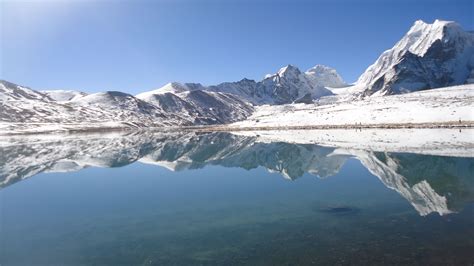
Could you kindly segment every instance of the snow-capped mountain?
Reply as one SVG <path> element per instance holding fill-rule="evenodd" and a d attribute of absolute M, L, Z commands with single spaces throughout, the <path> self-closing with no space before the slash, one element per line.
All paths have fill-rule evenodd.
<path fill-rule="evenodd" d="M 159 107 L 141 100 L 129 94 L 115 91 L 108 91 L 99 93 L 92 94 L 69 101 L 67 104 L 73 108 L 79 110 L 83 108 L 96 111 L 100 115 L 99 119 L 107 121 L 113 116 L 113 121 L 121 121 L 135 123 L 141 125 L 151 126 L 158 125 L 166 125 L 170 126 L 182 124 L 186 124 L 186 121 L 177 114 L 168 113 Z"/>
<path fill-rule="evenodd" d="M 49 123 L 54 126 L 63 125 L 74 123 L 78 130 L 83 126 L 92 124 L 111 123 L 115 127 L 121 128 L 134 127 L 155 127 L 212 124 L 233 122 L 244 119 L 252 113 L 253 109 L 252 105 L 230 94 L 201 91 L 185 91 L 178 96 L 169 93 L 165 95 L 155 96 L 151 93 L 141 95 L 143 100 L 132 95 L 120 92 L 110 91 L 86 95 L 88 94 L 72 91 L 46 91 L 40 92 L 5 81 L 0 81 L 0 123 L 8 123 L 14 127 L 22 127 L 26 124 L 45 124 Z M 161 101 L 155 100 L 162 97 Z"/>
<path fill-rule="evenodd" d="M 4 80 L 0 80 L 0 101 L 4 102 L 9 101 L 9 102 L 13 101 L 30 100 L 35 100 L 47 102 L 51 102 L 53 100 L 46 95 L 23 86 L 20 86 Z"/>
<path fill-rule="evenodd" d="M 160 93 L 175 93 L 175 94 L 188 91 L 199 90 L 204 90 L 205 88 L 204 86 L 198 83 L 184 83 L 184 84 L 177 82 L 172 82 L 167 84 L 161 88 L 159 90 Z M 142 93 L 138 95 L 146 95 L 147 93 L 151 93 L 155 94 L 159 91 L 158 90 L 154 90 L 154 91 Z"/>
<path fill-rule="evenodd" d="M 324 79 L 328 79 L 332 78 L 328 76 L 322 79 L 320 84 L 312 71 L 310 75 L 301 72 L 298 68 L 291 65 L 282 68 L 275 74 L 271 75 L 267 75 L 261 83 L 260 90 L 264 91 L 266 95 L 269 95 L 275 104 L 282 104 L 302 101 L 303 98 L 305 102 L 332 94 L 330 90 L 326 89 L 324 85 L 322 85 Z M 323 75 L 325 74 L 321 73 L 319 74 Z"/>
<path fill-rule="evenodd" d="M 91 94 L 76 91 L 62 90 L 37 91 L 5 81 L 0 81 L 0 130 L 28 133 L 44 131 L 53 127 L 69 130 L 73 127 L 82 127 L 93 124 L 100 127 L 106 123 L 113 128 L 180 126 L 225 124 L 246 120 L 242 125 L 288 126 L 301 125 L 332 125 L 360 123 L 371 124 L 377 123 L 434 122 L 472 121 L 471 112 L 467 111 L 472 100 L 472 85 L 459 89 L 451 88 L 432 93 L 385 97 L 381 100 L 359 99 L 365 96 L 381 96 L 449 86 L 474 82 L 474 33 L 465 31 L 454 22 L 436 20 L 432 25 L 418 20 L 403 38 L 392 48 L 386 51 L 367 69 L 354 86 L 348 86 L 334 69 L 319 64 L 302 73 L 296 66 L 288 65 L 258 81 L 247 79 L 207 86 L 197 83 L 169 83 L 159 89 L 142 93 L 136 96 L 114 91 Z M 357 121 L 348 113 L 354 105 L 358 111 L 370 108 L 375 109 L 358 116 Z M 395 115 L 379 106 L 387 102 L 400 111 Z M 438 100 L 449 95 L 450 106 L 439 105 Z M 406 102 L 414 106 L 410 110 L 415 116 L 406 116 Z M 430 105 L 437 113 L 420 109 Z M 462 96 L 464 101 L 458 101 L 457 96 Z M 65 129 L 64 124 L 75 124 Z M 454 94 L 448 94 L 447 90 L 454 90 Z M 291 113 L 298 110 L 297 117 Z M 458 111 L 451 110 L 459 105 Z M 312 106 L 297 103 L 310 104 L 314 102 Z M 377 116 L 375 112 L 383 113 Z"/>
<path fill-rule="evenodd" d="M 168 86 L 164 93 L 161 89 L 154 91 L 147 92 L 137 95 L 136 97 L 161 108 L 168 113 L 178 114 L 182 117 L 190 121 L 194 124 L 223 124 L 242 120 L 248 117 L 253 111 L 253 106 L 232 94 L 200 90 L 179 90 L 183 87 L 179 84 Z M 176 86 L 177 90 L 173 91 Z"/>
<path fill-rule="evenodd" d="M 347 85 L 342 78 L 337 72 L 336 70 L 327 66 L 321 65 L 316 65 L 305 72 L 306 77 L 310 79 L 313 85 L 314 86 L 323 87 L 338 88 L 347 86 Z"/>
<path fill-rule="evenodd" d="M 466 84 L 474 67 L 474 32 L 464 31 L 456 22 L 436 20 L 432 25 L 418 19 L 405 36 L 392 48 L 384 52 L 360 77 L 357 82 L 356 87 L 362 96 L 396 94 L 455 85 Z"/>
<path fill-rule="evenodd" d="M 59 102 L 68 101 L 80 98 L 85 96 L 88 94 L 83 92 L 70 90 L 43 90 L 38 92 L 46 95 L 52 99 Z"/>
<path fill-rule="evenodd" d="M 23 123 L 64 123 L 77 122 L 80 116 L 81 120 L 87 121 L 87 118 L 95 115 L 94 111 L 86 109 L 79 110 L 75 110 L 54 100 L 47 95 L 23 86 L 21 86 L 2 80 L 0 82 L 0 122 Z"/>
<path fill-rule="evenodd" d="M 296 67 L 291 65 L 287 65 L 274 74 L 267 74 L 263 80 L 258 82 L 246 78 L 236 82 L 226 82 L 216 85 L 208 86 L 204 86 L 198 83 L 185 83 L 183 84 L 175 82 L 166 84 L 165 86 L 155 91 L 155 93 L 171 93 L 178 94 L 187 91 L 191 91 L 200 90 L 232 94 L 244 100 L 257 105 L 264 104 L 285 104 L 302 101 L 306 102 L 310 102 L 314 99 L 333 94 L 325 87 L 340 87 L 346 85 L 339 74 L 332 68 L 320 65 L 314 67 L 303 73 Z"/>
<path fill-rule="evenodd" d="M 44 94 L 37 91 L 8 82 L 0 81 L 0 93 L 1 97 L 0 106 L 3 110 L 0 113 L 0 122 L 11 123 L 43 123 L 60 124 L 77 123 L 81 124 L 111 122 L 124 125 L 127 124 L 132 124 L 144 126 L 158 125 L 162 126 L 164 125 L 171 126 L 176 125 L 191 124 L 191 122 L 184 119 L 175 114 L 168 114 L 158 107 L 149 104 L 134 97 L 134 96 L 118 92 L 110 92 L 98 93 L 80 97 L 75 97 L 69 101 L 57 101 L 52 98 L 59 95 L 55 93 Z"/>

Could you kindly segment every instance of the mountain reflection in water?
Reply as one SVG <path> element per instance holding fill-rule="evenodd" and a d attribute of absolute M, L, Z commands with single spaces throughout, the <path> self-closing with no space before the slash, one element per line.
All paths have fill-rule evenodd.
<path fill-rule="evenodd" d="M 15 138 L 0 144 L 0 187 L 9 186 L 19 181 L 43 172 L 61 172 L 76 171 L 88 167 L 121 167 L 137 161 L 147 164 L 153 164 L 174 171 L 197 169 L 210 165 L 217 165 L 227 167 L 239 167 L 247 170 L 263 167 L 269 171 L 279 173 L 285 178 L 293 180 L 302 176 L 306 173 L 322 178 L 328 178 L 337 174 L 349 158 L 355 158 L 387 187 L 396 191 L 412 205 L 420 215 L 424 216 L 434 212 L 443 215 L 459 211 L 468 203 L 474 201 L 474 158 L 407 153 L 374 151 L 359 149 L 343 149 L 336 147 L 327 147 L 314 144 L 297 144 L 280 141 L 272 142 L 260 141 L 258 135 L 253 136 L 237 135 L 229 133 L 198 133 L 193 132 L 184 134 L 156 133 L 98 135 L 70 135 L 62 137 L 37 138 L 33 137 Z"/>

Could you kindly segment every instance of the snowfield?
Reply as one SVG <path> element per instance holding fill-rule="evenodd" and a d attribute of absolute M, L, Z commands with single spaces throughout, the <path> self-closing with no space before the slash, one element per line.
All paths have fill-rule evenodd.
<path fill-rule="evenodd" d="M 364 99 L 342 100 L 331 103 L 323 104 L 324 98 L 313 104 L 266 105 L 257 107 L 255 112 L 246 120 L 231 124 L 229 128 L 251 128 L 306 126 L 345 126 L 361 125 L 366 126 L 390 124 L 456 123 L 462 123 L 466 125 L 474 122 L 474 84 L 465 85 L 435 89 L 398 95 L 373 97 L 368 97 Z"/>

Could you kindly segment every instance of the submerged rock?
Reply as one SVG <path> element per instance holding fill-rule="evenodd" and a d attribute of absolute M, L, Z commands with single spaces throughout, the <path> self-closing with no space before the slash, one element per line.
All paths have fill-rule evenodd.
<path fill-rule="evenodd" d="M 358 208 L 350 206 L 329 206 L 331 207 L 318 208 L 319 213 L 320 212 L 332 214 L 336 215 L 349 214 L 355 214 L 359 212 L 360 211 Z"/>

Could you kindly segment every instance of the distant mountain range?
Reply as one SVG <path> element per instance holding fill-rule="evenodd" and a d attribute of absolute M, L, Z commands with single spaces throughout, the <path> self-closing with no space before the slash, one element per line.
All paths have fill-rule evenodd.
<path fill-rule="evenodd" d="M 303 73 L 296 67 L 291 65 L 287 65 L 274 74 L 269 74 L 262 80 L 258 82 L 252 80 L 246 79 L 236 82 L 228 82 L 213 86 L 206 86 L 196 83 L 170 83 L 159 89 L 137 95 L 138 98 L 145 99 L 152 95 L 158 95 L 168 93 L 178 94 L 183 92 L 200 90 L 233 94 L 255 105 L 266 104 L 286 104 L 301 101 L 306 98 L 310 99 L 316 99 L 333 94 L 327 87 L 342 87 L 347 86 L 339 75 L 334 69 L 320 65 L 314 67 Z"/>
<path fill-rule="evenodd" d="M 223 124 L 244 120 L 252 114 L 257 105 L 279 105 L 295 103 L 312 103 L 316 100 L 323 104 L 325 99 L 336 99 L 342 90 L 345 97 L 354 99 L 403 93 L 469 83 L 474 82 L 474 33 L 465 31 L 454 22 L 436 20 L 432 25 L 418 20 L 403 38 L 392 48 L 384 52 L 361 76 L 356 83 L 350 86 L 346 84 L 336 70 L 326 66 L 318 65 L 304 72 L 291 65 L 287 65 L 274 74 L 270 74 L 260 81 L 245 79 L 235 82 L 227 82 L 211 86 L 204 86 L 198 83 L 170 83 L 159 89 L 139 94 L 135 96 L 120 92 L 109 91 L 89 95 L 83 92 L 63 90 L 51 90 L 37 91 L 5 81 L 0 81 L 0 124 L 4 124 L 3 128 L 12 128 L 19 124 L 101 124 L 108 123 L 112 126 L 121 127 L 158 127 Z"/>

